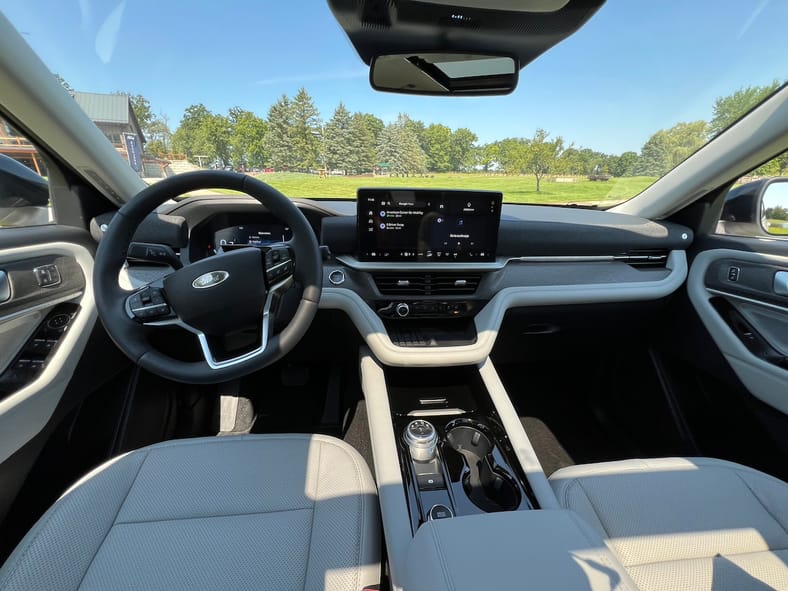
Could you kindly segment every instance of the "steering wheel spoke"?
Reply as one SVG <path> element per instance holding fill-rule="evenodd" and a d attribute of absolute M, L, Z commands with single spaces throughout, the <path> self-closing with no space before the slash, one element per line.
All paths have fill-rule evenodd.
<path fill-rule="evenodd" d="M 266 247 L 264 260 L 266 283 L 269 289 L 271 289 L 285 280 L 293 276 L 295 272 L 295 261 L 292 250 L 286 243 L 277 243 Z"/>

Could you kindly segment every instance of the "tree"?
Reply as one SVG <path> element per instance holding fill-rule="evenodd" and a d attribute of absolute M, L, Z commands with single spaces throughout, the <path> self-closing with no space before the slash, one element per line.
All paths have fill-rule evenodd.
<path fill-rule="evenodd" d="M 770 84 L 763 86 L 752 86 L 740 89 L 730 95 L 716 98 L 713 108 L 713 116 L 709 126 L 709 133 L 712 137 L 717 135 L 732 124 L 752 108 L 776 90 L 781 84 L 776 80 Z"/>
<path fill-rule="evenodd" d="M 455 171 L 461 171 L 472 166 L 473 149 L 478 137 L 467 128 L 459 128 L 452 133 L 449 154 L 451 169 Z"/>
<path fill-rule="evenodd" d="M 706 143 L 708 135 L 708 124 L 704 121 L 697 121 L 688 123 L 683 122 L 679 123 L 667 130 L 668 139 L 671 149 L 671 168 L 675 167 Z"/>
<path fill-rule="evenodd" d="M 428 170 L 435 172 L 445 172 L 452 169 L 452 164 L 450 154 L 452 146 L 452 133 L 451 129 L 444 125 L 436 124 L 432 124 L 425 128 L 422 134 L 422 146 L 427 158 L 426 162 Z"/>
<path fill-rule="evenodd" d="M 233 163 L 237 166 L 248 167 L 261 167 L 265 166 L 267 159 L 264 141 L 267 129 L 267 122 L 250 111 L 233 106 L 228 113 L 228 118 L 230 129 L 230 149 Z"/>
<path fill-rule="evenodd" d="M 303 86 L 291 102 L 292 124 L 290 131 L 290 139 L 292 143 L 295 167 L 307 171 L 317 166 L 322 135 L 320 118 L 319 113 L 311 97 Z"/>
<path fill-rule="evenodd" d="M 405 176 L 425 172 L 427 159 L 415 133 L 407 124 L 408 119 L 406 115 L 400 115 L 397 121 L 385 127 L 381 133 L 378 144 L 378 161 L 387 163 L 393 173 Z"/>
<path fill-rule="evenodd" d="M 356 163 L 353 154 L 354 148 L 352 122 L 351 116 L 344 104 L 340 101 L 331 119 L 325 126 L 324 141 L 324 147 L 326 154 L 326 161 L 329 169 L 340 169 L 346 174 L 355 167 Z"/>
<path fill-rule="evenodd" d="M 549 133 L 542 129 L 537 129 L 527 148 L 526 169 L 536 177 L 536 189 L 539 193 L 542 178 L 549 172 L 554 169 L 564 149 L 564 141 L 560 136 L 553 140 L 548 140 Z"/>
<path fill-rule="evenodd" d="M 708 136 L 708 126 L 703 120 L 693 122 L 681 122 L 666 130 L 660 130 L 651 136 L 641 150 L 641 155 L 637 170 L 639 174 L 650 176 L 662 176 L 687 158 L 705 143 Z"/>
<path fill-rule="evenodd" d="M 291 143 L 291 129 L 293 120 L 292 105 L 287 95 L 283 95 L 269 108 L 267 119 L 268 124 L 263 144 L 268 154 L 270 165 L 276 169 L 288 169 L 294 166 L 296 162 L 293 147 Z"/>
<path fill-rule="evenodd" d="M 382 121 L 373 115 L 360 113 L 356 113 L 351 117 L 350 130 L 350 142 L 351 148 L 350 169 L 356 173 L 370 172 L 377 162 L 377 147 L 380 134 L 385 127 Z"/>
<path fill-rule="evenodd" d="M 623 177 L 634 176 L 638 162 L 638 153 L 631 151 L 627 151 L 620 155 L 611 168 L 610 173 L 617 177 Z"/>
<path fill-rule="evenodd" d="M 507 138 L 497 143 L 498 160 L 501 166 L 507 174 L 521 174 L 526 171 L 529 140 L 520 138 Z"/>
<path fill-rule="evenodd" d="M 660 130 L 651 136 L 642 147 L 637 170 L 638 174 L 648 176 L 662 176 L 671 168 L 670 164 L 671 160 L 671 151 L 667 134 L 664 130 Z"/>
<path fill-rule="evenodd" d="M 198 137 L 198 131 L 202 127 L 203 123 L 211 114 L 205 106 L 201 104 L 191 105 L 186 109 L 179 125 L 172 137 L 172 146 L 174 151 L 186 154 L 191 161 L 200 163 L 203 160 L 195 158 L 195 156 L 208 156 L 203 137 Z"/>

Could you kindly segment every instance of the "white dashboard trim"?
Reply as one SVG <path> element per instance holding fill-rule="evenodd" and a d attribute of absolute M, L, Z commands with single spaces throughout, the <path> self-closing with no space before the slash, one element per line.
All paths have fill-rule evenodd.
<path fill-rule="evenodd" d="M 389 337 L 382 321 L 358 294 L 350 289 L 339 287 L 324 287 L 319 305 L 321 309 L 338 309 L 347 313 L 377 359 L 390 366 L 452 366 L 483 363 L 491 352 L 506 311 L 513 307 L 641 301 L 653 300 L 668 296 L 679 288 L 686 280 L 688 269 L 685 251 L 671 251 L 665 264 L 670 274 L 658 280 L 636 282 L 585 284 L 546 286 L 521 286 L 505 288 L 498 292 L 478 314 L 474 320 L 478 336 L 476 343 L 469 345 L 438 347 L 401 347 L 394 344 Z M 407 268 L 414 269 L 410 263 Z M 418 269 L 425 269 L 419 264 Z"/>

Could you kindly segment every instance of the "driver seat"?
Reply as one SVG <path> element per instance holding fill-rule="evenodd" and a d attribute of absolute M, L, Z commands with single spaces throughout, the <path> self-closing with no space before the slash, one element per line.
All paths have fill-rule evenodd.
<path fill-rule="evenodd" d="M 352 447 L 337 439 L 320 435 L 249 435 L 171 441 L 143 448 L 112 459 L 80 480 L 45 513 L 0 569 L 0 589 L 4 590 L 209 590 L 286 590 L 321 589 L 341 591 L 359 591 L 380 582 L 380 537 L 376 487 L 364 460 Z"/>

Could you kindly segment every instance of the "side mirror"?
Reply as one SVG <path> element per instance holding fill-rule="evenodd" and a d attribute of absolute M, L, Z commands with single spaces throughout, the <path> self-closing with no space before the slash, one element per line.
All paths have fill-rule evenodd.
<path fill-rule="evenodd" d="M 377 90 L 400 93 L 448 96 L 502 95 L 512 92 L 517 85 L 519 68 L 516 60 L 512 57 L 496 55 L 457 53 L 420 53 L 416 52 L 376 56 L 370 65 L 370 81 L 373 88 Z"/>
<path fill-rule="evenodd" d="M 25 226 L 46 224 L 50 222 L 50 210 L 48 206 L 50 195 L 47 181 L 23 164 L 10 157 L 0 154 L 0 226 Z"/>
<path fill-rule="evenodd" d="M 761 225 L 767 234 L 788 237 L 788 177 L 772 179 L 766 184 L 761 193 Z"/>
<path fill-rule="evenodd" d="M 742 236 L 762 237 L 780 235 L 788 235 L 788 219 L 781 219 L 788 210 L 788 177 L 778 177 L 758 180 L 743 184 L 730 190 L 726 196 L 720 221 L 716 232 L 723 234 Z"/>
<path fill-rule="evenodd" d="M 49 189 L 47 181 L 23 164 L 10 157 L 0 154 L 0 207 L 47 206 L 49 199 Z"/>

